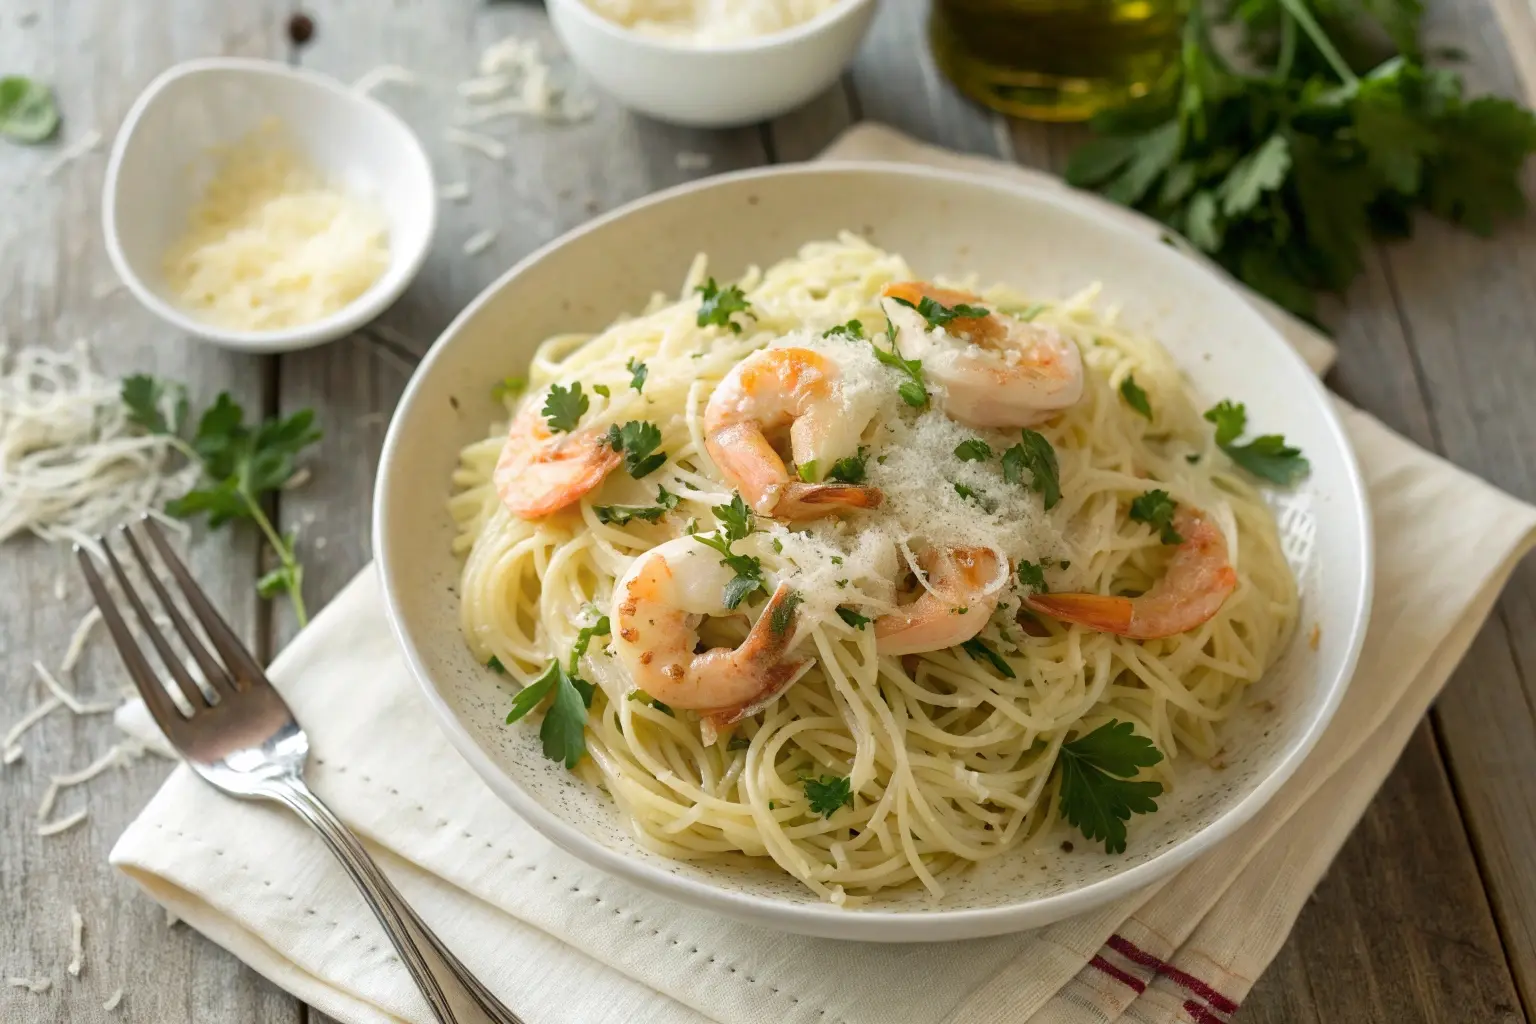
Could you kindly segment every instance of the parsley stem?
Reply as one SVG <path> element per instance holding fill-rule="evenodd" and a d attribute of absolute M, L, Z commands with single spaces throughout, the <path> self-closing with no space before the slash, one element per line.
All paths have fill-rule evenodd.
<path fill-rule="evenodd" d="M 1348 86 L 1356 86 L 1359 80 L 1347 63 L 1334 47 L 1326 34 L 1318 24 L 1302 0 L 1279 0 L 1280 4 L 1290 15 L 1305 33 L 1341 81 Z"/>
<path fill-rule="evenodd" d="M 289 582 L 288 591 L 298 625 L 301 629 L 307 626 L 308 618 L 301 590 L 302 574 L 290 546 L 277 532 L 257 499 L 242 487 L 240 493 L 248 508 L 253 519 L 277 555 Z"/>

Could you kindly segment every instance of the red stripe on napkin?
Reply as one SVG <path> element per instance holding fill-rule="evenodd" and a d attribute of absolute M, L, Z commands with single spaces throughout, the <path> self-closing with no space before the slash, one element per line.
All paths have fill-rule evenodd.
<path fill-rule="evenodd" d="M 1145 992 L 1146 984 L 1138 978 L 1115 965 L 1098 954 L 1090 960 L 1090 965 L 1134 990 L 1138 994 Z"/>
<path fill-rule="evenodd" d="M 1222 994 L 1205 982 L 1144 951 L 1119 935 L 1112 935 L 1105 944 L 1133 962 L 1153 970 L 1167 977 L 1180 986 L 1206 1000 L 1212 1008 L 1227 1014 L 1235 1013 L 1239 1005 Z"/>

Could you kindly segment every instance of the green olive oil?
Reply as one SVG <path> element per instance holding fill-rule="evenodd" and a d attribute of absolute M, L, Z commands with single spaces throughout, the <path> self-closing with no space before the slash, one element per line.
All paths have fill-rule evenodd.
<path fill-rule="evenodd" d="M 1183 17 L 1183 0 L 933 0 L 930 31 L 933 50 L 939 66 L 965 93 L 986 106 L 1015 116 L 1048 121 L 1082 121 L 1100 110 L 1147 94 L 1175 72 Z"/>

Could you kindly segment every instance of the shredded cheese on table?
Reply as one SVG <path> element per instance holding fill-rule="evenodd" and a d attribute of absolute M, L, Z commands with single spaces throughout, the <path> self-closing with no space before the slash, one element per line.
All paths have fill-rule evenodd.
<path fill-rule="evenodd" d="M 199 203 L 192 210 L 186 235 L 171 247 L 164 260 L 165 279 L 178 304 L 200 320 L 227 328 L 250 331 L 283 329 L 314 322 L 345 308 L 370 288 L 387 270 L 390 256 L 387 221 L 377 204 L 326 182 L 288 143 L 279 125 L 271 121 L 233 145 L 216 151 L 218 166 Z"/>

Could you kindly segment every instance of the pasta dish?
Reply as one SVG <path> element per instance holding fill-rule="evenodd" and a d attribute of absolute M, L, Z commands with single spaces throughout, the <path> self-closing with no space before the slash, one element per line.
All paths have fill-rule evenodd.
<path fill-rule="evenodd" d="M 1294 482 L 1308 464 L 1276 434 L 1245 441 L 1245 410 L 1230 400 L 1205 409 L 1159 343 L 1124 328 L 1094 287 L 1063 301 L 1043 301 L 1011 287 L 919 280 L 901 257 L 846 234 L 724 285 L 696 258 L 677 298 L 662 296 L 596 334 L 560 334 L 541 343 L 524 378 L 497 384 L 508 418 L 462 452 L 450 503 L 462 567 L 462 626 L 476 657 L 520 686 L 507 721 L 538 730 L 545 754 L 609 793 L 643 847 L 674 858 L 767 858 L 827 901 L 852 907 L 884 888 L 919 884 L 936 897 L 973 864 L 1024 846 L 1060 818 L 1111 853 L 1126 849 L 1131 818 L 1154 811 L 1180 760 L 1216 757 L 1220 725 L 1283 649 L 1297 618 L 1297 589 L 1261 486 Z"/>

